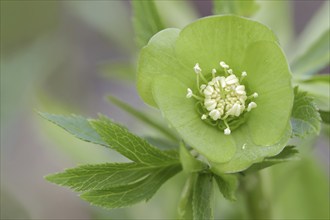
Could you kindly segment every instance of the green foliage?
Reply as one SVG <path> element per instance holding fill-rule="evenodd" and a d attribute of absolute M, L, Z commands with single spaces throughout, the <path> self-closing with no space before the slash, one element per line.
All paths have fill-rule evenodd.
<path fill-rule="evenodd" d="M 132 184 L 115 187 L 103 190 L 96 190 L 85 192 L 81 195 L 81 198 L 91 203 L 91 204 L 108 208 L 114 208 L 130 206 L 131 205 L 144 200 L 149 200 L 160 187 L 163 183 L 174 175 L 181 170 L 180 165 L 171 165 L 166 167 L 155 172 L 148 177 L 142 180 Z"/>
<path fill-rule="evenodd" d="M 76 191 L 98 190 L 102 190 L 125 185 L 133 184 L 137 182 L 145 179 L 157 172 L 161 167 L 151 166 L 147 166 L 142 164 L 136 163 L 104 163 L 106 164 L 85 165 L 70 169 L 66 169 L 65 172 L 50 175 L 46 177 L 47 180 L 58 185 L 70 187 Z"/>
<path fill-rule="evenodd" d="M 187 179 L 183 189 L 178 207 L 178 215 L 179 219 L 185 220 L 188 219 L 193 219 L 193 206 L 192 208 L 193 192 L 197 175 L 196 173 L 192 174 L 187 178 Z"/>
<path fill-rule="evenodd" d="M 40 115 L 44 118 L 48 120 L 61 127 L 78 138 L 85 141 L 105 146 L 107 146 L 107 143 L 103 141 L 101 137 L 99 135 L 92 127 L 86 118 L 79 116 L 75 115 L 67 116 L 44 113 L 39 112 Z"/>
<path fill-rule="evenodd" d="M 316 73 L 320 70 L 330 64 L 330 44 L 329 40 L 330 36 L 330 30 L 329 28 L 326 32 L 317 39 L 303 55 L 294 60 L 291 67 L 293 72 L 297 74 L 304 75 L 311 75 Z"/>
<path fill-rule="evenodd" d="M 140 48 L 146 45 L 151 37 L 158 32 L 163 29 L 164 29 L 164 27 L 159 16 L 153 0 L 141 0 L 137 1 L 131 1 L 132 6 L 134 13 L 133 21 L 136 37 L 137 46 Z"/>
<path fill-rule="evenodd" d="M 213 13 L 216 14 L 235 14 L 248 17 L 251 16 L 258 11 L 259 7 L 259 6 L 255 0 L 234 0 L 236 1 L 228 0 L 213 0 Z"/>
<path fill-rule="evenodd" d="M 130 133 L 124 128 L 114 123 L 109 119 L 103 116 L 96 120 L 89 121 L 81 116 L 63 116 L 39 113 L 45 118 L 60 126 L 81 139 L 87 141 L 104 145 L 112 148 L 133 161 L 133 163 L 111 163 L 91 165 L 85 165 L 70 169 L 62 173 L 53 174 L 46 177 L 47 180 L 56 184 L 69 187 L 79 192 L 82 192 L 81 197 L 93 204 L 109 208 L 125 207 L 144 200 L 149 200 L 164 182 L 180 171 L 181 167 L 176 154 L 162 151 L 149 144 L 144 140 Z"/>
<path fill-rule="evenodd" d="M 327 124 L 330 124 L 330 112 L 328 111 L 319 111 L 322 121 L 323 122 Z"/>
<path fill-rule="evenodd" d="M 101 137 L 110 147 L 129 159 L 136 162 L 148 165 L 154 164 L 158 164 L 171 163 L 177 159 L 153 146 L 148 143 L 143 139 L 127 131 L 128 130 L 117 124 L 116 124 L 109 119 L 104 116 L 100 116 L 99 120 L 91 120 L 90 122 L 92 126 L 95 130 Z"/>
<path fill-rule="evenodd" d="M 236 201 L 236 197 L 235 194 L 238 187 L 239 182 L 238 181 L 238 176 L 235 174 L 224 174 L 222 175 L 215 175 L 214 177 L 221 193 L 222 193 L 225 198 L 231 201 Z"/>
<path fill-rule="evenodd" d="M 213 175 L 209 173 L 198 173 L 193 192 L 192 204 L 193 210 L 193 220 L 209 219 L 213 219 L 213 205 L 214 200 L 213 196 Z"/>
<path fill-rule="evenodd" d="M 294 91 L 295 95 L 294 103 L 291 118 L 292 127 L 294 136 L 297 136 L 302 138 L 308 135 L 315 134 L 319 134 L 321 125 L 320 123 L 321 121 L 320 115 L 318 111 L 318 109 L 313 100 L 314 99 L 309 96 L 308 96 L 306 92 L 299 92 L 297 86 Z"/>

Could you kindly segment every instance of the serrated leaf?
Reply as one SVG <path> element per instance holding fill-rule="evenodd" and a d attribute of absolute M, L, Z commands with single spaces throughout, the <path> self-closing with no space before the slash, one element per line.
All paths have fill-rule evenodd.
<path fill-rule="evenodd" d="M 319 111 L 322 121 L 323 122 L 327 124 L 330 124 L 330 112 L 328 111 Z"/>
<path fill-rule="evenodd" d="M 294 91 L 295 96 L 293 108 L 291 118 L 292 127 L 294 136 L 303 137 L 314 134 L 319 134 L 320 130 L 320 125 L 321 120 L 317 107 L 314 102 L 312 97 L 308 96 L 306 92 L 299 92 L 297 86 Z"/>
<path fill-rule="evenodd" d="M 87 165 L 79 166 L 75 168 L 67 169 L 61 173 L 53 174 L 46 176 L 46 179 L 51 182 L 61 186 L 67 186 L 76 191 L 99 190 L 107 189 L 119 186 L 133 184 L 146 178 L 151 175 L 155 172 L 162 167 L 154 167 L 146 166 L 142 164 L 132 163 L 104 163 L 106 164 Z"/>
<path fill-rule="evenodd" d="M 330 64 L 330 44 L 329 40 L 330 34 L 330 30 L 329 28 L 326 32 L 317 39 L 303 55 L 295 59 L 292 63 L 291 68 L 293 73 L 305 76 L 311 75 L 316 73 L 320 70 Z"/>
<path fill-rule="evenodd" d="M 244 172 L 244 173 L 248 173 L 255 172 L 260 170 L 274 165 L 277 164 L 290 161 L 296 160 L 300 159 L 295 155 L 299 152 L 298 151 L 295 146 L 286 146 L 281 153 L 275 156 L 266 158 L 261 162 L 253 165 L 248 169 L 245 171 Z"/>
<path fill-rule="evenodd" d="M 104 116 L 100 116 L 100 118 L 96 120 L 91 120 L 90 122 L 92 126 L 101 137 L 110 147 L 129 159 L 136 162 L 148 165 L 163 164 L 177 162 L 177 158 L 172 157 L 171 155 L 164 152 L 151 145 L 143 139 L 131 133 L 125 128 L 113 122 L 109 119 Z"/>
<path fill-rule="evenodd" d="M 244 16 L 251 16 L 255 13 L 256 13 L 259 8 L 259 6 L 255 0 L 234 0 L 236 1 L 228 0 L 213 0 L 213 13 L 216 14 L 234 14 Z"/>
<path fill-rule="evenodd" d="M 159 170 L 148 177 L 136 183 L 117 187 L 105 190 L 95 190 L 83 193 L 81 196 L 81 198 L 89 202 L 93 205 L 101 206 L 107 208 L 113 208 L 126 207 L 134 204 L 141 201 L 145 200 L 149 200 L 161 186 L 162 184 L 181 170 L 181 165 L 172 165 L 165 168 Z"/>
<path fill-rule="evenodd" d="M 192 208 L 193 192 L 194 188 L 197 175 L 198 174 L 191 174 L 186 181 L 186 182 L 183 189 L 178 207 L 178 215 L 179 219 L 185 220 L 188 219 L 193 219 L 193 206 Z"/>
<path fill-rule="evenodd" d="M 102 139 L 98 134 L 92 127 L 87 119 L 81 116 L 75 115 L 68 116 L 51 114 L 47 113 L 43 113 L 39 112 L 40 115 L 44 118 L 48 120 L 61 127 L 78 138 L 85 141 L 105 146 L 109 146 Z"/>
<path fill-rule="evenodd" d="M 193 193 L 192 205 L 193 209 L 193 219 L 195 220 L 208 219 L 213 219 L 213 178 L 212 174 L 208 173 L 199 173 L 196 180 Z"/>
<path fill-rule="evenodd" d="M 330 75 L 328 74 L 324 74 L 322 75 L 318 75 L 312 76 L 306 80 L 299 80 L 295 83 L 300 87 L 298 88 L 302 91 L 308 92 L 309 95 L 313 97 L 316 104 L 319 109 L 323 111 L 330 111 Z"/>
<path fill-rule="evenodd" d="M 150 126 L 159 131 L 167 137 L 172 140 L 176 141 L 177 139 L 177 137 L 167 128 L 162 125 L 163 124 L 158 123 L 143 112 L 137 110 L 133 107 L 122 101 L 113 96 L 108 96 L 108 100 L 111 102 L 136 118 Z"/>
<path fill-rule="evenodd" d="M 224 197 L 225 198 L 231 201 L 236 201 L 236 197 L 235 195 L 236 191 L 238 188 L 238 184 L 239 184 L 237 175 L 235 174 L 224 174 L 222 175 L 215 175 L 214 177 L 218 186 L 220 191 Z"/>
<path fill-rule="evenodd" d="M 151 37 L 158 32 L 164 28 L 153 0 L 141 0 L 139 1 L 131 1 L 132 6 L 134 14 L 133 20 L 134 30 L 135 28 L 136 41 L 139 48 L 140 48 L 146 45 Z"/>

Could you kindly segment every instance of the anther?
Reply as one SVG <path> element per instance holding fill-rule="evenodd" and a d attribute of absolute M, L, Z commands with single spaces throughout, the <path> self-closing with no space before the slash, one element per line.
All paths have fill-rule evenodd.
<path fill-rule="evenodd" d="M 203 120 L 207 119 L 207 115 L 203 114 L 201 117 L 202 121 Z"/>
<path fill-rule="evenodd" d="M 238 80 L 235 75 L 232 75 L 228 76 L 225 80 L 225 82 L 229 85 L 230 85 L 234 84 L 238 82 Z"/>
<path fill-rule="evenodd" d="M 194 67 L 194 70 L 196 74 L 200 74 L 202 70 L 199 66 L 199 65 L 197 62 Z"/>
<path fill-rule="evenodd" d="M 228 66 L 225 62 L 221 61 L 220 64 L 221 67 L 225 69 L 228 69 L 229 68 L 229 64 Z"/>
<path fill-rule="evenodd" d="M 187 93 L 186 98 L 191 98 L 193 95 L 192 90 L 189 88 L 187 88 Z"/>
<path fill-rule="evenodd" d="M 225 136 L 226 135 L 230 135 L 231 133 L 231 132 L 230 128 L 226 128 L 224 131 Z"/>
<path fill-rule="evenodd" d="M 219 110 L 213 109 L 215 110 L 212 110 L 209 114 L 212 119 L 215 120 L 219 119 L 221 115 Z"/>
<path fill-rule="evenodd" d="M 250 102 L 248 105 L 247 110 L 248 112 L 252 110 L 251 109 L 258 107 L 256 106 L 258 105 L 254 102 Z"/>

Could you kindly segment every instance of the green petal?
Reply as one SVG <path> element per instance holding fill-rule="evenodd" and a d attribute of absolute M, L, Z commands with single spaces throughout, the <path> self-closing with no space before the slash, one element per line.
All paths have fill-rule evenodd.
<path fill-rule="evenodd" d="M 245 80 L 249 93 L 256 92 L 260 95 L 255 100 L 258 106 L 250 112 L 248 122 L 247 122 L 250 129 L 250 133 L 256 145 L 272 145 L 278 142 L 286 129 L 290 117 L 294 99 L 293 90 L 291 83 L 291 74 L 285 57 L 282 51 L 276 43 L 263 41 L 252 44 L 247 50 L 245 59 L 242 65 L 246 70 L 248 75 Z"/>
<path fill-rule="evenodd" d="M 269 157 L 274 156 L 280 153 L 286 145 L 288 141 L 291 136 L 291 126 L 288 122 L 284 134 L 281 138 L 276 144 L 269 146 L 260 146 L 255 144 L 254 141 L 249 134 L 249 127 L 246 125 L 241 126 L 239 129 L 235 130 L 232 134 L 235 140 L 237 148 L 236 152 L 232 159 L 229 162 L 221 164 L 212 163 L 212 170 L 216 173 L 220 174 L 225 173 L 233 173 L 242 171 L 250 167 L 253 163 L 257 163 L 262 161 L 265 157 Z"/>
<path fill-rule="evenodd" d="M 156 107 L 156 104 L 151 94 L 151 85 L 154 78 L 158 76 L 163 74 L 174 75 L 179 79 L 186 82 L 192 82 L 195 76 L 192 68 L 188 70 L 177 61 L 174 49 L 175 42 L 178 36 L 180 31 L 179 29 L 169 28 L 161 31 L 151 38 L 147 46 L 143 48 L 140 55 L 138 64 L 137 83 L 137 87 L 139 94 L 144 101 L 148 104 Z M 186 78 L 187 74 L 191 74 L 191 79 Z M 186 75 L 181 73 L 187 73 Z"/>
<path fill-rule="evenodd" d="M 229 161 L 235 153 L 236 149 L 235 144 L 232 137 L 224 135 L 220 130 L 208 125 L 200 119 L 200 116 L 195 109 L 195 100 L 186 98 L 187 86 L 175 78 L 164 75 L 156 78 L 153 85 L 153 95 L 157 104 L 168 121 L 179 133 L 185 142 L 195 149 L 209 160 L 218 163 L 223 163 Z"/>
<path fill-rule="evenodd" d="M 176 44 L 176 49 L 177 57 L 187 66 L 192 67 L 198 62 L 203 71 L 207 72 L 211 72 L 212 68 L 216 68 L 219 67 L 219 62 L 223 61 L 230 65 L 236 71 L 242 71 L 240 68 L 246 49 L 251 43 L 262 40 L 276 41 L 276 37 L 269 28 L 257 22 L 236 16 L 213 16 L 201 19 L 189 25 L 181 31 Z"/>

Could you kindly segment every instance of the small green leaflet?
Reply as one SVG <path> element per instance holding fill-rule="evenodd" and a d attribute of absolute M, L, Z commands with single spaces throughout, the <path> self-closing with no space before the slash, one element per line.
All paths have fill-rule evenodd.
<path fill-rule="evenodd" d="M 295 160 L 299 160 L 299 157 L 297 157 L 298 151 L 295 146 L 286 146 L 282 151 L 282 152 L 275 156 L 271 157 L 265 158 L 262 162 L 253 164 L 252 166 L 245 171 L 244 172 L 244 173 L 248 173 L 255 172 L 260 170 L 271 166 L 277 164 L 281 163 Z"/>
<path fill-rule="evenodd" d="M 294 90 L 295 95 L 293 108 L 291 118 L 292 127 L 294 136 L 297 136 L 302 138 L 308 135 L 317 134 L 319 134 L 321 125 L 321 118 L 318 109 L 313 100 L 314 99 L 309 96 L 308 96 L 306 92 L 299 92 L 297 86 Z"/>
<path fill-rule="evenodd" d="M 328 111 L 319 111 L 320 115 L 322 119 L 322 123 L 323 122 L 327 124 L 330 124 L 330 112 Z"/>
<path fill-rule="evenodd" d="M 94 205 L 101 206 L 107 208 L 116 208 L 129 206 L 144 200 L 148 201 L 161 186 L 162 184 L 181 170 L 181 167 L 178 163 L 177 165 L 171 165 L 165 168 L 159 170 L 148 177 L 136 183 L 112 188 L 105 190 L 95 190 L 86 192 L 81 195 L 81 198 L 89 202 Z"/>
<path fill-rule="evenodd" d="M 238 188 L 238 176 L 235 174 L 224 174 L 220 176 L 219 175 L 215 175 L 214 177 L 221 193 L 222 193 L 225 198 L 231 201 L 236 201 L 236 197 L 235 195 L 236 191 Z"/>
<path fill-rule="evenodd" d="M 67 169 L 62 173 L 52 174 L 47 176 L 46 179 L 51 182 L 62 186 L 66 186 L 76 191 L 97 190 L 102 190 L 124 185 L 133 184 L 144 179 L 158 171 L 161 167 L 156 167 L 146 166 L 142 164 L 132 163 L 104 163 L 106 164 L 85 165 L 79 166 L 75 168 Z"/>
<path fill-rule="evenodd" d="M 92 127 L 87 119 L 81 116 L 75 115 L 68 116 L 58 115 L 46 113 L 39 112 L 40 115 L 44 118 L 61 127 L 78 138 L 85 141 L 105 146 L 107 146 L 107 145 L 98 134 Z"/>
<path fill-rule="evenodd" d="M 131 1 L 132 6 L 134 14 L 133 21 L 136 37 L 137 46 L 140 48 L 146 45 L 151 37 L 158 32 L 164 28 L 163 24 L 157 11 L 155 4 L 153 0 L 141 0 L 137 1 Z"/>
<path fill-rule="evenodd" d="M 259 8 L 259 6 L 255 0 L 234 0 L 236 1 L 230 0 L 213 0 L 213 13 L 216 14 L 234 14 L 248 17 L 251 16 L 257 12 Z"/>
<path fill-rule="evenodd" d="M 173 163 L 173 162 L 178 160 L 172 156 L 174 154 L 167 154 L 163 151 L 162 151 L 151 145 L 143 139 L 127 131 L 128 130 L 117 124 L 116 124 L 109 119 L 104 116 L 100 116 L 100 118 L 96 120 L 91 120 L 90 122 L 92 126 L 101 137 L 110 147 L 129 159 L 135 162 L 150 165 L 160 164 Z"/>
<path fill-rule="evenodd" d="M 180 201 L 178 207 L 178 213 L 179 219 L 185 220 L 188 219 L 193 219 L 193 208 L 192 206 L 193 194 L 196 178 L 198 174 L 194 173 L 192 173 L 188 178 L 186 181 L 186 182 L 182 191 Z"/>
<path fill-rule="evenodd" d="M 214 203 L 213 194 L 213 174 L 209 173 L 199 173 L 196 180 L 193 192 L 192 206 L 193 208 L 193 220 L 209 219 L 213 219 L 213 201 Z"/>

